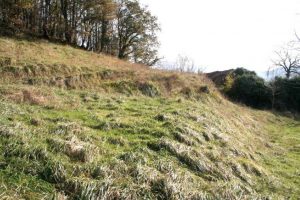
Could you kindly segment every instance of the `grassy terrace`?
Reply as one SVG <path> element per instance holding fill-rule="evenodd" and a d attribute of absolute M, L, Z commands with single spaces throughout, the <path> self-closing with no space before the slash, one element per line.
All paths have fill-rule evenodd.
<path fill-rule="evenodd" d="M 299 171 L 300 167 L 300 122 L 264 111 L 253 110 L 230 102 L 223 98 L 203 75 L 180 74 L 148 69 L 104 56 L 42 41 L 38 42 L 0 38 L 0 51 L 3 58 L 8 59 L 9 63 L 0 67 L 0 153 L 0 199 L 122 199 L 255 199 L 265 198 L 282 199 L 286 198 L 297 199 L 300 195 Z"/>

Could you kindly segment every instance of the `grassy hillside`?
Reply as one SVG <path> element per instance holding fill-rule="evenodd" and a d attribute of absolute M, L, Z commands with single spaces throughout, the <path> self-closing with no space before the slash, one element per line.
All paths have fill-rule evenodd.
<path fill-rule="evenodd" d="M 190 75 L 183 76 L 177 73 L 168 73 L 158 70 L 151 70 L 144 66 L 132 64 L 115 58 L 81 50 L 66 46 L 52 44 L 46 41 L 30 42 L 22 40 L 17 40 L 5 38 L 0 38 L 0 64 L 3 81 L 39 85 L 41 84 L 63 88 L 72 89 L 82 89 L 84 88 L 102 90 L 108 92 L 114 91 L 125 93 L 143 93 L 149 96 L 154 96 L 158 94 L 168 95 L 182 93 L 191 96 L 193 92 L 198 93 L 203 89 L 204 84 L 209 84 L 204 76 Z M 160 88 L 160 92 L 155 90 Z"/>
<path fill-rule="evenodd" d="M 206 78 L 200 75 L 175 73 L 149 69 L 105 56 L 43 41 L 33 42 L 4 38 L 0 39 L 0 199 L 261 199 L 265 198 L 282 199 L 286 198 L 297 199 L 300 195 L 300 162 L 300 122 L 263 111 L 252 110 L 232 103 L 223 98 Z"/>

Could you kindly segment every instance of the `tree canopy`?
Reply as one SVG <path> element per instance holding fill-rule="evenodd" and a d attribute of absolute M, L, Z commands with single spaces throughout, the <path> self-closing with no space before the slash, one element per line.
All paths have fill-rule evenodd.
<path fill-rule="evenodd" d="M 159 60 L 157 50 L 159 43 L 157 37 L 157 33 L 160 29 L 157 18 L 145 7 L 144 7 L 136 0 L 12 0 L 0 0 L 0 32 L 3 34 L 11 34 L 24 33 L 49 39 L 63 42 L 83 48 L 87 50 L 109 54 L 124 59 L 148 65 L 153 65 Z"/>

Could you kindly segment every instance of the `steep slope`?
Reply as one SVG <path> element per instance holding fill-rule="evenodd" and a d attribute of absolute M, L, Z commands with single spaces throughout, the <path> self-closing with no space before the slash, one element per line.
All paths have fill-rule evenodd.
<path fill-rule="evenodd" d="M 149 89 L 160 89 L 160 93 L 165 95 L 181 93 L 185 93 L 191 95 L 192 90 L 196 92 L 203 90 L 202 86 L 207 86 L 201 84 L 209 84 L 205 77 L 193 75 L 180 76 L 178 73 L 168 73 L 158 70 L 152 70 L 144 66 L 131 64 L 118 59 L 73 48 L 69 46 L 65 46 L 52 44 L 45 41 L 33 42 L 29 42 L 22 40 L 16 40 L 5 38 L 0 38 L 1 48 L 0 46 L 1 58 L 0 65 L 1 67 L 2 81 L 39 85 L 41 84 L 63 88 L 72 89 L 76 89 L 85 88 L 109 91 L 143 93 L 147 93 Z M 156 94 L 147 94 L 151 96 Z"/>
<path fill-rule="evenodd" d="M 201 75 L 176 73 L 149 69 L 105 56 L 43 41 L 31 42 L 0 37 L 0 75 L 0 197 L 6 199 L 189 199 L 259 199 L 268 198 L 281 199 L 290 197 L 295 199 L 300 195 L 299 186 L 299 122 L 262 111 L 255 111 L 229 102 L 222 97 L 208 80 Z"/>

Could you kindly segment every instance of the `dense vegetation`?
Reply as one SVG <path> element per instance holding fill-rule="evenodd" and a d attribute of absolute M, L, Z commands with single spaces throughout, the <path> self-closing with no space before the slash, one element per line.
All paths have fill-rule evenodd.
<path fill-rule="evenodd" d="M 232 103 L 223 98 L 215 88 L 203 75 L 156 70 L 122 61 L 114 58 L 44 41 L 29 42 L 25 40 L 16 40 L 9 38 L 0 38 L 1 63 L 0 69 L 0 198 L 11 199 L 125 199 L 272 199 L 296 198 L 300 195 L 299 184 L 299 122 L 263 111 L 252 110 Z"/>
<path fill-rule="evenodd" d="M 226 78 L 225 86 L 224 90 L 227 95 L 232 99 L 243 103 L 249 106 L 252 106 L 256 108 L 266 108 L 270 107 L 271 103 L 271 91 L 269 87 L 268 87 L 263 79 L 257 76 L 255 72 L 252 72 L 242 68 L 238 68 L 229 74 Z"/>
<path fill-rule="evenodd" d="M 220 72 L 209 74 L 208 76 L 212 78 L 214 82 L 216 82 L 224 93 L 231 99 L 237 102 L 239 102 L 251 107 L 263 109 L 275 109 L 279 111 L 285 111 L 300 112 L 300 76 L 294 76 L 289 78 L 281 77 L 276 77 L 272 80 L 266 81 L 258 76 L 255 72 L 247 70 L 243 68 L 238 68 L 234 70 L 225 71 L 224 73 Z"/>
<path fill-rule="evenodd" d="M 272 98 L 273 108 L 275 108 L 281 111 L 289 110 L 293 111 L 297 111 L 300 112 L 300 77 L 296 77 L 289 79 L 280 77 L 276 77 L 270 84 L 270 86 L 272 90 Z"/>
<path fill-rule="evenodd" d="M 87 50 L 109 54 L 117 57 L 148 65 L 153 65 L 158 61 L 157 52 L 158 42 L 156 34 L 159 29 L 157 18 L 154 16 L 136 0 L 61 0 L 0 0 L 0 33 L 8 35 L 16 35 L 20 32 L 53 40 L 60 41 L 83 48 Z"/>

